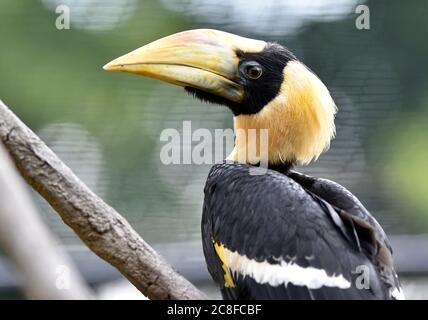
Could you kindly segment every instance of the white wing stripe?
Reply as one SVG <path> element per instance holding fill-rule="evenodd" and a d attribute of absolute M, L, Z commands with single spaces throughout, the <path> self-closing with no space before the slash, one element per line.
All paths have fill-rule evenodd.
<path fill-rule="evenodd" d="M 394 299 L 399 300 L 405 300 L 405 297 L 403 292 L 400 287 L 395 287 L 393 291 L 392 290 L 391 295 Z"/>
<path fill-rule="evenodd" d="M 310 289 L 318 289 L 323 286 L 330 287 L 336 287 L 342 289 L 346 289 L 351 287 L 351 283 L 340 274 L 329 276 L 324 269 L 320 269 L 312 267 L 302 267 L 291 261 L 288 263 L 282 260 L 277 264 L 271 264 L 267 261 L 259 262 L 249 258 L 236 252 L 231 251 L 224 247 L 224 256 L 226 264 L 233 273 L 238 273 L 244 276 L 249 276 L 258 283 L 263 284 L 267 283 L 272 286 L 286 285 L 291 282 L 294 285 L 306 286 Z"/>

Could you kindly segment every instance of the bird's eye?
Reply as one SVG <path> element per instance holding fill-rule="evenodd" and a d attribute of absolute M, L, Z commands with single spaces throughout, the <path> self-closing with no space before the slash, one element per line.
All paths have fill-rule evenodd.
<path fill-rule="evenodd" d="M 240 70 L 241 68 L 241 70 L 247 78 L 252 79 L 256 79 L 260 78 L 263 72 L 263 70 L 262 66 L 258 63 L 254 61 L 250 61 L 242 64 Z"/>

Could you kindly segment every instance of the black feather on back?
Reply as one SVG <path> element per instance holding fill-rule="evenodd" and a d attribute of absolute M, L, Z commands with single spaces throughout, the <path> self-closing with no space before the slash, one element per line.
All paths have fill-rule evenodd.
<path fill-rule="evenodd" d="M 226 162 L 212 166 L 205 188 L 202 224 L 203 247 L 209 271 L 221 288 L 225 298 L 236 299 L 384 299 L 391 298 L 390 291 L 399 285 L 392 263 L 389 244 L 383 231 L 376 221 L 350 192 L 333 182 L 328 183 L 320 179 L 304 176 L 292 171 L 285 174 L 269 169 L 265 175 L 250 175 L 250 165 Z M 224 288 L 224 270 L 213 246 L 213 241 L 222 244 L 230 250 L 258 262 L 267 261 L 271 264 L 278 264 L 280 259 L 287 263 L 291 261 L 304 268 L 311 267 L 324 270 L 330 276 L 341 275 L 353 285 L 347 289 L 332 287 L 310 288 L 293 284 L 274 286 L 258 283 L 248 276 L 244 277 L 238 274 L 233 275 L 236 288 Z M 359 289 L 355 287 L 356 270 L 359 265 L 367 266 L 370 274 L 370 289 Z M 341 205 L 346 209 L 350 209 L 351 213 L 345 211 L 336 205 Z M 366 246 L 375 245 L 375 251 Z"/>

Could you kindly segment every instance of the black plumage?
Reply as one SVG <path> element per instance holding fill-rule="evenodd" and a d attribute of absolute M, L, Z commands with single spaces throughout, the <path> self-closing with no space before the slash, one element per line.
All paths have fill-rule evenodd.
<path fill-rule="evenodd" d="M 400 286 L 392 264 L 390 245 L 384 232 L 377 222 L 355 197 L 343 187 L 329 180 L 310 177 L 293 171 L 280 172 L 275 170 L 269 170 L 265 175 L 250 175 L 250 165 L 228 162 L 223 162 L 214 166 L 211 170 L 206 183 L 202 222 L 203 246 L 209 271 L 213 278 L 220 286 L 224 298 L 229 299 L 390 299 L 392 291 Z M 351 287 L 346 289 L 325 286 L 315 289 L 291 283 L 275 286 L 257 283 L 251 276 L 245 276 L 239 273 L 232 275 L 236 288 L 225 288 L 224 267 L 215 250 L 214 243 L 221 243 L 230 250 L 259 262 L 266 261 L 273 266 L 281 261 L 288 263 L 292 261 L 303 268 L 312 267 L 326 271 L 328 276 L 341 275 L 351 283 Z M 361 265 L 367 266 L 369 273 L 369 289 L 360 289 L 356 287 L 357 268 Z"/>

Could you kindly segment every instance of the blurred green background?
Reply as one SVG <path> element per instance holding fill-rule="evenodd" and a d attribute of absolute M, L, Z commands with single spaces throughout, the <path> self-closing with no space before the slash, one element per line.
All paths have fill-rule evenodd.
<path fill-rule="evenodd" d="M 254 38 L 275 41 L 287 46 L 317 74 L 330 89 L 339 109 L 337 120 L 337 136 L 328 152 L 315 163 L 298 170 L 335 180 L 350 189 L 378 219 L 388 234 L 415 234 L 428 232 L 428 64 L 428 3 L 422 0 L 405 3 L 401 1 L 310 0 L 298 1 L 265 1 L 127 0 L 0 1 L 0 98 L 56 152 L 90 187 L 127 218 L 150 244 L 199 241 L 201 208 L 204 182 L 210 165 L 164 165 L 160 162 L 159 151 L 163 144 L 158 138 L 164 128 L 182 128 L 182 120 L 192 120 L 192 128 L 232 128 L 232 116 L 226 108 L 204 104 L 191 98 L 182 89 L 141 77 L 107 73 L 101 69 L 104 64 L 114 58 L 160 37 L 191 28 L 214 28 Z M 46 221 L 65 244 L 81 243 L 39 197 L 34 196 Z M 362 2 L 370 7 L 370 30 L 358 30 L 355 26 L 355 7 Z M 54 10 L 60 3 L 70 6 L 71 30 L 59 30 L 54 26 L 58 15 Z"/>

